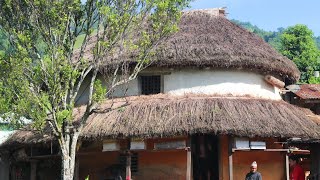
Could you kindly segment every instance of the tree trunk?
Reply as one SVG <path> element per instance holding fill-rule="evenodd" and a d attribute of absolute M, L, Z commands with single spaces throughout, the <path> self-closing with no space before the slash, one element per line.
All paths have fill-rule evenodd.
<path fill-rule="evenodd" d="M 70 161 L 72 160 L 70 156 L 64 156 L 63 154 L 62 159 L 62 172 L 61 174 L 62 178 L 60 179 L 65 180 L 73 180 L 74 169 L 74 165 L 72 168 Z"/>
<path fill-rule="evenodd" d="M 61 179 L 64 180 L 73 180 L 74 176 L 76 155 L 76 147 L 79 133 L 76 133 L 72 134 L 66 134 L 65 138 L 59 140 L 64 140 L 64 142 L 61 141 L 60 143 L 62 163 L 61 168 Z"/>

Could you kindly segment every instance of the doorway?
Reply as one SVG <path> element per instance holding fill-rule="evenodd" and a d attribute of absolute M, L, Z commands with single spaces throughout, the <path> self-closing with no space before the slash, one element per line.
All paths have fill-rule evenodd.
<path fill-rule="evenodd" d="M 193 179 L 196 180 L 215 180 L 219 179 L 219 141 L 218 136 L 212 135 L 201 134 L 197 134 L 192 136 L 192 150 L 193 172 Z"/>

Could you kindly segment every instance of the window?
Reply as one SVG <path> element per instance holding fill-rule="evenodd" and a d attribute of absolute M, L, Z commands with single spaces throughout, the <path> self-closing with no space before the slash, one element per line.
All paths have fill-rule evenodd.
<path fill-rule="evenodd" d="M 145 95 L 156 94 L 160 93 L 161 91 L 161 77 L 160 75 L 156 75 L 154 76 L 140 76 L 141 94 Z"/>
<path fill-rule="evenodd" d="M 130 150 L 144 150 L 146 147 L 146 145 L 144 141 L 142 140 L 133 140 L 129 143 L 131 143 L 130 146 Z"/>
<path fill-rule="evenodd" d="M 158 150 L 173 149 L 185 149 L 186 147 L 186 141 L 184 140 L 180 140 L 178 141 L 174 141 L 164 142 L 154 143 L 154 149 Z"/>
<path fill-rule="evenodd" d="M 107 141 L 103 142 L 103 147 L 102 152 L 109 151 L 116 151 L 120 149 L 120 146 L 118 142 L 116 141 L 108 140 L 110 141 Z"/>
<path fill-rule="evenodd" d="M 235 148 L 238 149 L 266 149 L 266 142 L 264 141 L 253 141 L 248 138 L 236 138 L 234 139 L 235 141 Z"/>
<path fill-rule="evenodd" d="M 133 153 L 131 156 L 131 171 L 133 174 L 138 172 L 138 153 Z"/>

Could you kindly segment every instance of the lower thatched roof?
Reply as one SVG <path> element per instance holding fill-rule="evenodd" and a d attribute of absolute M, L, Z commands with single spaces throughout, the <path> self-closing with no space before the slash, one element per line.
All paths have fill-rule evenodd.
<path fill-rule="evenodd" d="M 201 97 L 197 96 L 193 96 L 173 97 L 165 95 L 157 95 L 153 96 L 148 96 L 132 97 L 125 99 L 118 99 L 113 101 L 114 107 L 127 103 L 129 105 L 104 114 L 103 109 L 110 106 L 110 100 L 101 105 L 101 112 L 94 113 L 90 118 L 82 133 L 81 138 L 88 140 L 94 140 L 106 138 L 114 138 L 137 137 L 144 138 L 163 137 L 201 133 L 225 134 L 237 136 L 252 137 L 256 136 L 261 137 L 297 137 L 309 139 L 320 139 L 320 120 L 309 110 L 300 108 L 282 101 L 276 101 L 246 98 L 211 97 L 205 96 Z M 12 136 L 8 143 L 33 143 L 47 141 L 49 137 L 42 139 L 37 135 L 22 131 Z M 81 107 L 78 113 L 82 111 Z"/>

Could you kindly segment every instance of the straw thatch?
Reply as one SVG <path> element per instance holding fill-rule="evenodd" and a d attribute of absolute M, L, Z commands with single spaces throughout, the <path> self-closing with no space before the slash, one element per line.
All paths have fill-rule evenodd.
<path fill-rule="evenodd" d="M 306 114 L 312 114 L 312 112 L 289 104 L 283 101 L 275 101 L 245 98 L 226 98 L 204 97 L 193 96 L 185 97 L 170 97 L 164 96 L 159 98 L 155 98 L 151 97 L 139 98 L 129 101 L 130 105 L 110 113 L 97 113 L 92 116 L 82 135 L 85 138 L 99 138 L 125 136 L 150 137 L 182 135 L 186 134 L 201 133 L 227 134 L 239 136 L 284 137 L 291 137 L 320 138 L 320 127 L 318 123 L 308 118 Z"/>
<path fill-rule="evenodd" d="M 0 145 L 0 147 L 15 146 L 19 147 L 20 145 L 37 144 L 43 144 L 53 142 L 55 141 L 55 138 L 50 133 L 47 128 L 46 131 L 41 131 L 43 132 L 37 131 L 30 131 L 26 129 L 22 130 L 19 130 L 17 131 L 7 139 L 4 143 Z"/>
<path fill-rule="evenodd" d="M 246 98 L 193 96 L 173 97 L 165 95 L 156 95 L 152 96 L 132 97 L 125 99 L 114 100 L 114 108 L 122 105 L 127 102 L 129 105 L 104 114 L 103 110 L 110 106 L 110 101 L 105 102 L 101 107 L 102 111 L 98 111 L 91 116 L 81 135 L 81 139 L 92 140 L 96 140 L 106 138 L 117 138 L 138 137 L 142 138 L 165 137 L 198 133 L 224 134 L 238 136 L 252 137 L 256 136 L 261 137 L 298 137 L 308 139 L 320 138 L 320 123 L 319 118 L 308 118 L 309 114 L 315 117 L 310 110 L 300 108 L 282 101 L 276 101 Z M 12 136 L 6 144 L 19 143 L 25 144 L 32 143 L 36 143 L 48 141 L 48 137 L 43 139 L 31 134 L 21 131 Z M 83 112 L 81 107 L 77 113 Z"/>
<path fill-rule="evenodd" d="M 184 12 L 179 25 L 180 31 L 174 34 L 157 47 L 157 54 L 152 58 L 156 61 L 151 66 L 162 67 L 204 67 L 221 68 L 244 69 L 259 72 L 265 74 L 272 74 L 284 78 L 288 78 L 292 80 L 299 80 L 300 73 L 293 62 L 280 54 L 258 36 L 231 22 L 223 16 L 218 16 L 214 8 L 210 10 L 197 10 Z M 110 57 L 106 57 L 106 66 L 112 66 L 121 62 L 129 62 L 133 63 L 134 54 L 126 53 L 122 56 Z M 89 47 L 84 56 L 89 59 L 93 57 L 90 50 L 95 39 L 94 37 L 89 43 Z"/>
<path fill-rule="evenodd" d="M 240 68 L 262 72 L 263 73 L 268 72 L 272 74 L 280 75 L 282 77 L 288 77 L 297 80 L 300 74 L 294 63 L 285 57 L 279 54 L 278 52 L 256 35 L 231 22 L 227 19 L 221 16 L 216 16 L 206 10 L 195 11 L 185 12 L 179 25 L 180 31 L 171 37 L 160 50 L 157 55 L 158 60 L 155 64 L 162 66 L 200 66 L 226 68 Z"/>

